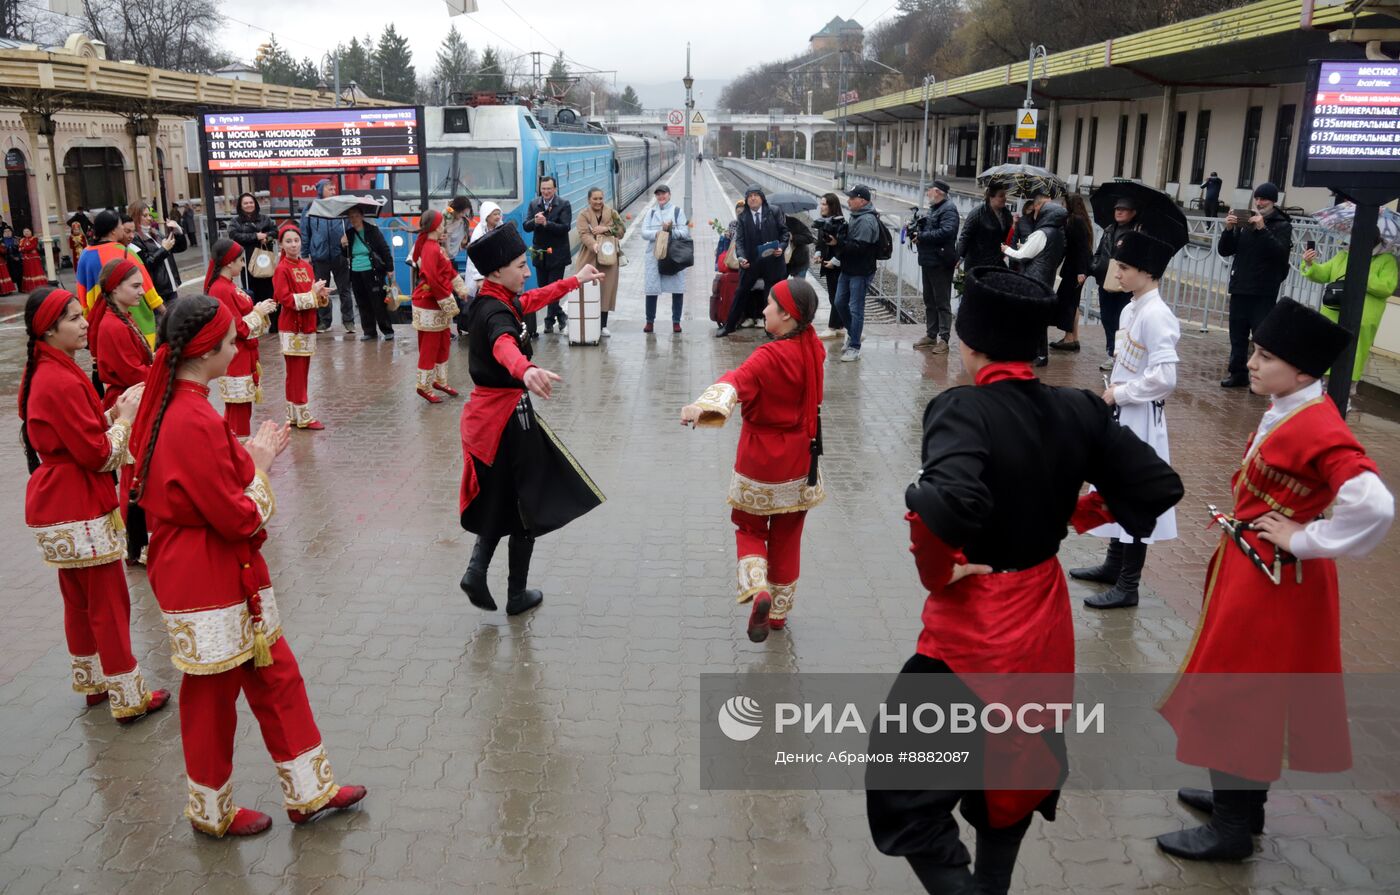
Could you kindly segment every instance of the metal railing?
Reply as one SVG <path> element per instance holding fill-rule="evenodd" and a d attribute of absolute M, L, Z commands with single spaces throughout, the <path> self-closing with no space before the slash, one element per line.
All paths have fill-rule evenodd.
<path fill-rule="evenodd" d="M 1175 255 L 1161 282 L 1160 293 L 1181 320 L 1197 324 L 1201 330 L 1228 325 L 1230 259 L 1219 256 L 1218 245 L 1225 228 L 1224 219 L 1187 215 L 1190 243 Z M 895 233 L 897 244 L 893 258 L 879 263 L 878 296 L 905 322 L 919 322 L 923 319 L 922 278 L 914 245 L 906 239 L 903 229 L 913 218 L 912 212 L 901 215 L 881 210 L 881 220 Z M 1320 307 L 1323 286 L 1306 279 L 1301 272 L 1302 256 L 1308 241 L 1314 241 L 1320 259 L 1324 261 L 1347 248 L 1348 238 L 1320 226 L 1309 217 L 1293 218 L 1289 271 L 1278 293 L 1312 307 Z M 829 191 L 829 168 L 801 161 L 750 160 L 727 158 L 719 160 L 724 166 L 770 190 L 796 191 L 817 197 Z M 876 203 L 917 205 L 916 186 L 886 178 L 860 176 L 859 181 L 874 190 Z M 1092 278 L 1085 281 L 1080 308 L 1090 319 L 1099 319 L 1098 286 Z M 982 195 L 956 190 L 950 195 L 963 219 L 982 202 Z M 1096 246 L 1103 230 L 1094 225 L 1094 241 Z"/>

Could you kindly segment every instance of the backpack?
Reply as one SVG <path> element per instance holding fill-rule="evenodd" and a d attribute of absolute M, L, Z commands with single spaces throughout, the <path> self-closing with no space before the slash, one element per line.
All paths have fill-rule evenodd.
<path fill-rule="evenodd" d="M 877 214 L 877 223 L 879 226 L 879 237 L 876 245 L 875 256 L 877 260 L 890 260 L 893 254 L 893 237 L 889 228 L 881 221 Z"/>

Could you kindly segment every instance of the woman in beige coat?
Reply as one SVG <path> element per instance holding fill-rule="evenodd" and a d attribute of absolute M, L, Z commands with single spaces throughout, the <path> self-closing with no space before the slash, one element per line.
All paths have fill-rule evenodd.
<path fill-rule="evenodd" d="M 609 312 L 614 309 L 620 276 L 620 243 L 625 231 L 625 226 L 620 215 L 605 202 L 603 190 L 597 186 L 589 190 L 587 207 L 580 212 L 577 218 L 576 227 L 580 242 L 580 250 L 576 263 L 576 270 L 586 265 L 593 265 L 604 274 L 600 284 L 601 297 L 600 306 L 601 336 L 611 336 L 607 326 Z M 613 238 L 614 246 L 613 261 L 611 265 L 601 262 L 599 256 L 599 245 L 609 236 Z"/>

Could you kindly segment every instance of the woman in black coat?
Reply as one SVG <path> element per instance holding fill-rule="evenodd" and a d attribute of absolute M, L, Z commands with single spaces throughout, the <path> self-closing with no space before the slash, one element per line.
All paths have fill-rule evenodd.
<path fill-rule="evenodd" d="M 839 235 L 846 222 L 842 215 L 840 201 L 835 193 L 827 193 L 820 199 L 818 211 L 819 216 L 814 222 L 815 254 L 819 275 L 825 283 L 831 309 L 829 316 L 827 330 L 819 335 L 824 339 L 844 336 L 845 324 L 838 314 L 834 302 L 839 278 L 839 267 L 831 266 L 831 262 L 839 255 L 840 247 Z"/>
<path fill-rule="evenodd" d="M 1012 226 L 1012 216 L 1007 207 L 1007 191 L 1005 187 L 992 184 L 985 192 L 984 203 L 972 211 L 965 219 L 957 241 L 957 250 L 965 272 L 983 266 L 1005 266 L 1001 249 Z"/>
<path fill-rule="evenodd" d="M 245 192 L 238 197 L 236 214 L 229 222 L 227 235 L 241 246 L 250 262 L 253 250 L 260 248 L 272 250 L 276 241 L 276 228 L 271 218 L 262 213 L 256 197 L 251 193 Z M 256 303 L 273 297 L 272 277 L 261 278 L 250 276 L 251 262 L 244 272 L 244 289 Z M 276 332 L 274 315 L 272 332 Z"/>
<path fill-rule="evenodd" d="M 1066 201 L 1069 217 L 1065 227 L 1065 253 L 1060 272 L 1061 279 L 1057 291 L 1057 318 L 1054 324 L 1066 333 L 1065 337 L 1049 345 L 1052 349 L 1075 352 L 1079 350 L 1078 332 L 1079 308 L 1083 284 L 1092 271 L 1093 243 L 1092 223 L 1084 198 L 1077 193 L 1069 195 Z"/>

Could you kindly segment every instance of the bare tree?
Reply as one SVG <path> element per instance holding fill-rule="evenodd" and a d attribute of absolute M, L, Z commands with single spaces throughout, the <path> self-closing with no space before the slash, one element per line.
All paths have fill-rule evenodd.
<path fill-rule="evenodd" d="M 215 0 L 144 0 L 140 2 L 124 2 L 120 0 L 83 0 L 83 11 L 89 33 L 107 44 L 109 58 L 129 60 L 152 67 L 183 71 L 206 71 L 226 61 L 227 57 L 216 44 L 215 36 L 222 22 Z"/>

